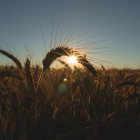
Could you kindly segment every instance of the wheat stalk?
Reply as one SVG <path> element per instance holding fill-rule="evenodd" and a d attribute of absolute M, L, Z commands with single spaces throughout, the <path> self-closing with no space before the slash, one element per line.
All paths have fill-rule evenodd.
<path fill-rule="evenodd" d="M 13 55 L 9 53 L 4 50 L 1 50 L 0 48 L 0 53 L 1 53 L 9 58 L 14 61 L 18 68 L 19 67 L 22 71 L 22 66 L 19 60 Z"/>

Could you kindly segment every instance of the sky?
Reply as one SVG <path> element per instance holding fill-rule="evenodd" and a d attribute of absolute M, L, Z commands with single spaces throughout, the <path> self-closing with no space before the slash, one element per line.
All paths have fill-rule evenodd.
<path fill-rule="evenodd" d="M 129 68 L 140 68 L 140 7 L 140 0 L 0 0 L 0 47 L 14 54 L 24 63 L 26 57 L 31 57 L 33 64 L 38 63 L 42 65 L 42 61 L 46 53 L 50 51 L 50 45 L 52 49 L 55 43 L 63 42 L 68 33 L 69 37 L 72 33 L 71 41 L 73 42 L 70 43 L 71 47 L 78 47 L 78 45 L 83 44 L 90 45 L 87 43 L 93 43 L 93 45 L 89 47 L 89 51 L 87 53 L 87 57 L 90 58 L 92 63 L 97 66 L 102 64 L 106 67 Z M 11 63 L 10 60 L 1 54 L 0 55 L 0 64 L 6 64 Z M 82 35 L 79 37 L 77 36 Z"/>

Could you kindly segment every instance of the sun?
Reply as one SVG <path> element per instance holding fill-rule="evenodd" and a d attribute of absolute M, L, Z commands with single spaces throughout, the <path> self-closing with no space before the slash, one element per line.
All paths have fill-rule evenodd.
<path fill-rule="evenodd" d="M 73 64 L 77 62 L 77 60 L 75 56 L 73 55 L 74 56 L 70 56 L 69 59 L 69 63 L 72 63 Z"/>

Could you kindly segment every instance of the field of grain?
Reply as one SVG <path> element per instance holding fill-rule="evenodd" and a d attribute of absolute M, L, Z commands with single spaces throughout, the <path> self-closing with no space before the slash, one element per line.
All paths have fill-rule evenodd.
<path fill-rule="evenodd" d="M 82 64 L 82 69 L 74 66 L 73 70 L 68 64 L 65 64 L 62 60 L 58 60 L 65 66 L 63 68 L 55 69 L 51 69 L 50 66 L 54 60 L 59 58 L 61 55 L 66 56 L 69 54 L 65 53 L 74 51 L 66 47 L 60 47 L 49 52 L 42 62 L 43 64 L 43 68 L 37 65 L 33 66 L 29 58 L 27 58 L 25 63 L 23 66 L 15 56 L 9 53 L 4 50 L 0 50 L 0 53 L 13 60 L 16 66 L 5 66 L 7 65 L 0 66 L 0 139 L 3 140 L 75 140 L 79 139 L 82 140 L 106 140 L 104 139 L 113 140 L 123 139 L 132 140 L 139 140 L 140 138 L 140 70 L 128 69 L 129 68 L 119 69 L 115 68 L 105 69 L 102 65 L 102 69 L 95 69 L 85 57 L 76 52 L 80 59 L 78 62 Z"/>

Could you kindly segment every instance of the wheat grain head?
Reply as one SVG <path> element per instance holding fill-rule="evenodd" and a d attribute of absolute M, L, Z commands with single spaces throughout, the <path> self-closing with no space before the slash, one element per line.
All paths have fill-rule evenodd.
<path fill-rule="evenodd" d="M 0 49 L 0 53 L 6 56 L 12 60 L 14 61 L 18 68 L 19 67 L 22 71 L 22 66 L 19 60 L 13 55 L 9 53 L 4 50 Z"/>
<path fill-rule="evenodd" d="M 87 58 L 83 56 L 78 52 L 74 50 L 73 49 L 68 47 L 63 46 L 61 47 L 57 47 L 56 49 L 52 49 L 49 53 L 46 54 L 46 56 L 43 61 L 43 71 L 44 71 L 50 67 L 50 66 L 53 62 L 53 61 L 62 56 L 68 56 L 68 57 L 72 55 L 70 54 L 75 54 L 77 57 L 77 61 L 90 71 L 93 75 L 97 75 L 97 73 L 94 68 L 87 59 Z"/>
<path fill-rule="evenodd" d="M 34 83 L 31 71 L 30 62 L 31 61 L 27 58 L 25 65 L 26 74 L 28 89 L 29 87 L 29 91 L 34 102 L 35 98 L 35 90 Z"/>

